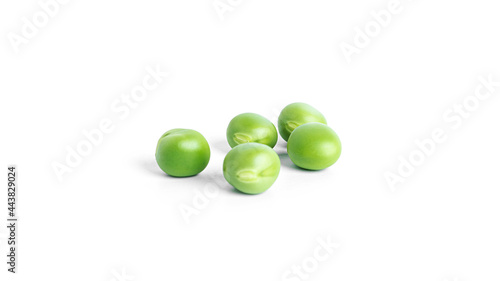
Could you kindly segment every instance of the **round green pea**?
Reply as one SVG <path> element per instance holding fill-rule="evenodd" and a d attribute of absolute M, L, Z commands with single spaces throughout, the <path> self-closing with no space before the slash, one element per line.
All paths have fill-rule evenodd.
<path fill-rule="evenodd" d="M 331 128 L 324 124 L 315 122 L 305 124 L 298 127 L 292 132 L 288 140 L 287 147 L 288 154 L 292 162 L 296 165 L 304 169 L 313 170 L 319 170 L 324 169 L 334 164 L 340 156 L 341 152 L 341 143 L 339 138 L 337 135 Z"/>
<path fill-rule="evenodd" d="M 279 157 L 275 151 L 267 145 L 256 143 L 247 143 L 236 146 L 225 157 L 223 165 L 223 174 L 228 183 L 241 192 L 248 194 L 259 194 L 269 189 L 276 180 L 278 176 L 281 166 Z"/>
<path fill-rule="evenodd" d="M 313 107 L 307 104 L 298 102 L 287 105 L 281 112 L 278 119 L 278 129 L 281 136 L 285 141 L 288 141 L 290 134 L 299 126 L 307 123 L 316 122 L 327 124 L 326 120 L 322 113 L 317 110 Z"/>
<path fill-rule="evenodd" d="M 157 145 L 155 157 L 160 168 L 167 174 L 176 177 L 186 177 L 196 175 L 205 169 L 208 164 L 210 157 L 210 148 L 206 139 L 197 131 L 189 129 L 172 129 L 163 134 L 159 140 Z"/>
<path fill-rule="evenodd" d="M 277 144 L 278 134 L 275 125 L 264 117 L 254 113 L 244 113 L 238 115 L 231 120 L 227 128 L 226 134 L 227 140 L 231 148 L 243 143 L 249 143 L 251 142 L 265 144 L 272 148 Z"/>

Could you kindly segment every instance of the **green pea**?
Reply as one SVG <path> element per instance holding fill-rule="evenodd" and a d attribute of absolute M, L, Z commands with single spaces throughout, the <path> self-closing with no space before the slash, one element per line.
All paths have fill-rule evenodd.
<path fill-rule="evenodd" d="M 272 122 L 260 115 L 253 113 L 244 113 L 238 115 L 231 120 L 228 126 L 226 133 L 227 140 L 231 148 L 243 143 L 255 142 L 267 145 L 272 148 L 276 145 L 278 137 L 276 128 Z"/>
<path fill-rule="evenodd" d="M 319 170 L 324 169 L 334 164 L 340 156 L 341 152 L 341 143 L 339 138 L 337 135 L 331 128 L 324 124 L 315 122 L 302 125 L 296 128 L 290 135 L 287 145 L 287 151 L 290 158 L 294 164 L 302 168 L 310 170 Z"/>
<path fill-rule="evenodd" d="M 278 126 L 279 132 L 282 137 L 285 141 L 288 141 L 290 135 L 295 129 L 301 125 L 312 122 L 317 122 L 327 124 L 325 117 L 317 110 L 311 106 L 307 104 L 303 103 L 293 103 L 286 106 L 281 112 L 278 119 Z"/>
<path fill-rule="evenodd" d="M 247 143 L 236 146 L 225 157 L 223 165 L 223 174 L 228 183 L 240 191 L 247 194 L 258 194 L 263 192 L 270 188 L 277 178 L 280 170 L 280 159 L 276 152 L 269 146 L 257 143 Z"/>
<path fill-rule="evenodd" d="M 162 170 L 169 175 L 176 177 L 186 177 L 196 175 L 205 169 L 208 164 L 210 157 L 210 148 L 206 139 L 198 131 L 187 129 L 172 129 L 162 135 L 158 142 L 155 155 L 157 163 Z"/>

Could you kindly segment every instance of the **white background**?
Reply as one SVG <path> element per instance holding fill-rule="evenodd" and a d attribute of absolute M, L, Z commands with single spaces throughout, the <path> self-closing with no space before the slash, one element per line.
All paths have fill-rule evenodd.
<path fill-rule="evenodd" d="M 37 1 L 2 1 L 0 5 L 0 56 L 1 130 L 0 151 L 3 183 L 9 163 L 19 166 L 19 259 L 17 279 L 6 272 L 6 265 L 0 265 L 2 280 L 266 280 L 282 280 L 283 273 L 312 256 L 319 238 L 330 237 L 341 246 L 309 276 L 309 280 L 383 280 L 387 281 L 500 280 L 500 181 L 498 177 L 500 152 L 500 91 L 482 102 L 456 130 L 441 117 L 447 110 L 474 93 L 480 75 L 500 80 L 499 4 L 494 1 L 401 1 L 402 10 L 348 63 L 339 46 L 343 42 L 353 44 L 356 27 L 362 28 L 373 19 L 370 12 L 385 9 L 390 1 L 243 1 L 221 19 L 210 1 L 73 1 L 69 2 L 16 53 L 8 37 L 11 32 L 21 34 L 23 16 L 30 19 L 41 9 Z M 243 112 L 257 112 L 275 122 L 282 107 L 296 101 L 308 102 L 322 112 L 343 141 L 343 154 L 334 166 L 316 173 L 296 169 L 285 156 L 286 146 L 282 139 L 274 149 L 283 156 L 280 176 L 270 190 L 258 196 L 247 196 L 233 191 L 222 179 L 222 161 L 229 148 L 225 140 L 225 128 L 232 117 Z M 154 155 L 157 138 L 171 128 L 191 128 L 203 133 L 211 145 L 212 157 L 207 169 L 196 177 L 181 179 L 164 176 L 156 165 Z M 54 161 L 65 164 L 66 146 L 74 147 L 85 138 L 81 131 L 95 129 L 106 116 L 113 120 L 115 128 L 88 156 L 59 182 L 51 166 Z M 391 190 L 383 175 L 388 171 L 396 173 L 400 155 L 407 158 L 416 149 L 415 140 L 427 139 L 435 128 L 444 128 L 447 137 L 411 176 Z M 171 75 L 124 119 L 110 108 L 113 101 L 130 92 L 147 74 L 146 67 L 158 65 Z M 179 208 L 188 205 L 210 185 L 219 187 L 219 192 L 186 223 Z M 1 255 L 5 258 L 7 229 L 0 228 Z M 0 194 L 2 218 L 6 213 L 6 186 Z M 118 278 L 124 269 L 128 277 Z"/>

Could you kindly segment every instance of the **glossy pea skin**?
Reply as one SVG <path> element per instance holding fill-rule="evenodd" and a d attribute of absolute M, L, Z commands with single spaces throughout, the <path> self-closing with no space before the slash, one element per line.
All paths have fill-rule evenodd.
<path fill-rule="evenodd" d="M 275 125 L 264 117 L 254 113 L 244 113 L 238 115 L 231 120 L 227 128 L 226 135 L 228 143 L 232 148 L 240 144 L 253 142 L 267 145 L 272 148 L 277 144 L 278 134 Z"/>
<path fill-rule="evenodd" d="M 339 138 L 337 135 L 331 128 L 324 124 L 314 122 L 316 123 L 307 123 L 296 128 L 291 134 L 288 140 L 287 147 L 287 151 L 290 158 L 294 164 L 304 169 L 313 170 L 322 170 L 334 164 L 340 156 L 341 152 L 341 143 Z"/>
<path fill-rule="evenodd" d="M 210 148 L 206 139 L 197 131 L 189 129 L 172 129 L 163 134 L 159 140 L 157 145 L 155 157 L 160 168 L 168 175 L 176 177 L 186 177 L 196 175 L 205 169 L 208 164 L 210 157 Z"/>
<path fill-rule="evenodd" d="M 276 180 L 279 174 L 281 164 L 279 157 L 275 151 L 267 145 L 256 143 L 245 143 L 237 146 L 230 151 L 225 157 L 223 165 L 223 174 L 228 183 L 241 192 L 248 194 L 259 194 L 269 189 Z"/>
<path fill-rule="evenodd" d="M 326 120 L 322 113 L 317 110 L 313 107 L 305 103 L 298 102 L 287 105 L 281 112 L 278 119 L 278 129 L 281 136 L 285 141 L 288 141 L 290 134 L 299 126 L 307 123 L 316 122 L 327 124 Z"/>

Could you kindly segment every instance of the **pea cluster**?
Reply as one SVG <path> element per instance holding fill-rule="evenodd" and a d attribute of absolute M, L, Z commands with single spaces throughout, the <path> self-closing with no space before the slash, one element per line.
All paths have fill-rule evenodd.
<path fill-rule="evenodd" d="M 285 107 L 281 112 L 278 119 L 278 131 L 272 122 L 260 115 L 253 113 L 245 113 L 238 115 L 231 120 L 227 129 L 226 136 L 228 143 L 232 149 L 225 157 L 223 165 L 223 174 L 228 183 L 241 192 L 248 194 L 259 194 L 269 189 L 278 177 L 281 165 L 279 156 L 273 149 L 278 139 L 278 132 L 287 143 L 287 152 L 292 162 L 300 168 L 308 170 L 322 170 L 334 164 L 341 155 L 341 142 L 336 133 L 328 126 L 325 117 L 316 109 L 306 103 L 292 103 Z M 172 129 L 162 135 L 158 142 L 155 155 L 158 165 L 166 174 L 176 177 L 184 177 L 193 176 L 204 170 L 208 164 L 210 157 L 210 148 L 206 139 L 199 132 L 188 129 Z"/>

